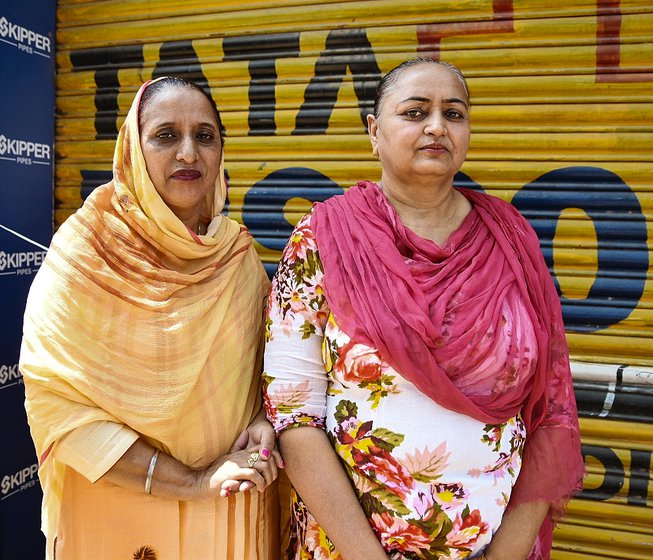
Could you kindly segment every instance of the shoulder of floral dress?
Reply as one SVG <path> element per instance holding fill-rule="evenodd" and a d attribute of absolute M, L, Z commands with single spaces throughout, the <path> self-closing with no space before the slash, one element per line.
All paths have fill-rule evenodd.
<path fill-rule="evenodd" d="M 321 263 L 318 255 L 317 242 L 311 223 L 312 213 L 312 209 L 300 219 L 296 224 L 286 243 L 280 262 L 279 268 L 284 270 L 288 268 L 295 269 L 300 268 L 305 273 L 308 271 L 317 271 L 322 269 Z"/>
<path fill-rule="evenodd" d="M 293 245 L 302 245 L 304 249 L 317 250 L 317 244 L 312 225 L 313 208 L 297 222 L 289 239 L 286 248 Z"/>
<path fill-rule="evenodd" d="M 303 215 L 298 221 L 295 225 L 294 230 L 311 228 L 311 222 L 315 206 L 315 204 L 313 204 L 308 212 Z"/>

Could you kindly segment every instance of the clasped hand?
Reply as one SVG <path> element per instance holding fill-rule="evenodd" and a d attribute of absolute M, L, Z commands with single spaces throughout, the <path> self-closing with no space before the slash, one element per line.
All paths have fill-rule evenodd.
<path fill-rule="evenodd" d="M 284 466 L 283 461 L 276 445 L 276 438 L 272 426 L 268 423 L 263 414 L 259 413 L 249 426 L 241 433 L 233 444 L 229 452 L 215 461 L 199 474 L 198 480 L 200 499 L 212 499 L 218 494 L 222 497 L 227 497 L 234 493 L 246 491 L 256 488 L 261 493 L 278 477 L 278 469 Z"/>

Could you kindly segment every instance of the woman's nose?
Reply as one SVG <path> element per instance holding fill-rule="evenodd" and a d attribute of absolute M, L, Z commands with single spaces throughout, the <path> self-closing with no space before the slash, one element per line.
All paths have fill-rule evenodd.
<path fill-rule="evenodd" d="M 446 135 L 447 130 L 446 126 L 446 122 L 443 115 L 439 114 L 431 114 L 427 119 L 425 125 L 425 134 L 432 135 L 438 137 Z"/>
<path fill-rule="evenodd" d="M 194 139 L 190 137 L 184 137 L 181 142 L 177 154 L 177 159 L 181 161 L 190 162 L 196 161 L 197 157 L 197 148 Z"/>

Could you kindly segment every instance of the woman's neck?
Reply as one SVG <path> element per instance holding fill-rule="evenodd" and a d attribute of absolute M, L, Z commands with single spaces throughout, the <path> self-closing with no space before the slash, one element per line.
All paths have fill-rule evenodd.
<path fill-rule="evenodd" d="M 208 225 L 205 221 L 201 219 L 199 215 L 194 215 L 190 217 L 180 218 L 186 227 L 191 231 L 197 235 L 202 235 L 206 234 L 207 229 Z"/>
<path fill-rule="evenodd" d="M 382 179 L 379 185 L 404 225 L 422 237 L 429 239 L 442 246 L 453 232 L 459 227 L 472 208 L 468 200 L 460 193 L 453 188 L 453 184 L 412 187 L 404 187 L 395 185 L 392 181 Z"/>
<path fill-rule="evenodd" d="M 177 217 L 189 230 L 198 235 L 206 234 L 206 230 L 208 226 L 207 220 L 202 215 L 201 208 L 198 207 L 194 208 L 182 208 L 172 207 L 170 208 Z"/>

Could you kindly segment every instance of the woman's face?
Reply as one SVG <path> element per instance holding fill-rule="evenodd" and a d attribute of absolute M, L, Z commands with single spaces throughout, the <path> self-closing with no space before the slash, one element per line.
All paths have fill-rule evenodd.
<path fill-rule="evenodd" d="M 204 206 L 207 193 L 213 189 L 219 172 L 222 150 L 222 143 L 214 110 L 209 101 L 201 92 L 185 87 L 167 87 L 155 93 L 143 108 L 140 120 L 140 141 L 148 173 L 156 190 L 164 201 L 182 221 L 194 219 L 207 210 Z"/>
<path fill-rule="evenodd" d="M 451 71 L 437 64 L 423 63 L 406 69 L 398 75 L 397 80 L 389 89 L 381 105 L 379 119 L 369 114 L 368 121 L 371 142 L 383 166 L 383 177 L 398 185 L 414 185 L 440 179 L 451 180 L 463 163 L 469 147 L 470 131 L 468 100 L 463 85 Z"/>

